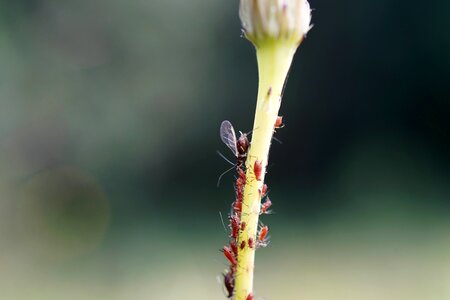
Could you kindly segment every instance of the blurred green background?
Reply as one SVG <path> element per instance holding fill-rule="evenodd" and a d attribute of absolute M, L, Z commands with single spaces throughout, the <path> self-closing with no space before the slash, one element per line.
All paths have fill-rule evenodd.
<path fill-rule="evenodd" d="M 240 35 L 238 1 L 162 0 L 0 0 L 0 299 L 26 300 L 80 299 L 84 300 L 161 299 L 226 299 L 217 278 L 227 265 L 219 250 L 227 239 L 218 212 L 226 214 L 233 199 L 232 173 L 226 175 L 217 189 L 216 178 L 230 166 L 215 153 L 216 149 L 233 158 L 219 138 L 219 122 L 228 118 L 239 131 L 251 130 L 257 87 L 257 74 L 254 50 Z M 255 293 L 265 299 L 340 300 L 450 300 L 450 1 L 312 1 L 314 27 L 297 53 L 281 109 L 287 126 L 276 135 L 284 144 L 273 144 L 268 181 L 275 214 L 263 218 L 271 227 L 271 245 L 257 253 Z"/>

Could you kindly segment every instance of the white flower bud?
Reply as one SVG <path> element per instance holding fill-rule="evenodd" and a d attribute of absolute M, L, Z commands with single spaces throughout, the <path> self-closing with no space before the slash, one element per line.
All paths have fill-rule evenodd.
<path fill-rule="evenodd" d="M 258 45 L 266 39 L 276 40 L 277 39 L 291 39 L 298 43 L 302 40 L 311 27 L 310 23 L 311 19 L 311 11 L 310 6 L 307 0 L 241 0 L 239 13 L 244 33 L 246 37 L 256 45 Z"/>

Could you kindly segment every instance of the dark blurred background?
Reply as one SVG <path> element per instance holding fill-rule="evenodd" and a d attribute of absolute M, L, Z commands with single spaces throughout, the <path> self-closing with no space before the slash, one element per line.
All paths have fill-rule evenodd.
<path fill-rule="evenodd" d="M 226 214 L 233 199 L 232 172 L 226 175 L 217 189 L 216 178 L 230 166 L 214 152 L 219 149 L 232 160 L 232 155 L 219 140 L 219 122 L 228 118 L 238 130 L 251 131 L 257 88 L 257 71 L 254 51 L 250 43 L 240 37 L 238 1 L 128 0 L 0 0 L 0 299 L 89 299 L 225 299 L 218 277 L 227 264 L 218 250 L 227 240 L 218 212 Z M 450 300 L 450 2 L 442 0 L 424 1 L 312 1 L 314 26 L 295 58 L 281 109 L 287 126 L 276 134 L 283 144 L 273 144 L 267 181 L 275 213 L 262 219 L 271 226 L 271 246 L 257 253 L 256 294 L 266 299 L 341 300 L 357 299 L 380 300 Z"/>

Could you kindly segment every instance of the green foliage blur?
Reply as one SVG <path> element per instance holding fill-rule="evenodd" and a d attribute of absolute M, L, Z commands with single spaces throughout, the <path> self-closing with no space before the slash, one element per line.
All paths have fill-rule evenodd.
<path fill-rule="evenodd" d="M 0 299 L 19 300 L 226 299 L 219 278 L 227 263 L 218 250 L 228 240 L 218 212 L 225 216 L 234 197 L 231 171 L 216 188 L 217 177 L 230 166 L 215 153 L 217 149 L 232 160 L 233 156 L 219 140 L 219 124 L 226 118 L 243 132 L 251 131 L 257 87 L 256 59 L 251 44 L 239 36 L 238 1 L 162 0 L 0 0 Z M 450 300 L 450 1 L 438 0 L 427 2 L 412 1 L 366 0 L 340 2 L 312 0 L 314 27 L 298 51 L 283 99 L 282 112 L 286 126 L 275 134 L 283 143 L 273 143 L 267 180 L 274 212 L 261 220 L 271 228 L 271 246 L 257 252 L 255 293 L 264 299 L 339 300 Z"/>

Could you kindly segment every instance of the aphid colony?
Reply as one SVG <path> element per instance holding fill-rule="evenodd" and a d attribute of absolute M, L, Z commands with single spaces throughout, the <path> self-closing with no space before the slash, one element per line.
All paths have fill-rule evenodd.
<path fill-rule="evenodd" d="M 241 217 L 244 193 L 244 188 L 247 180 L 246 175 L 246 162 L 248 150 L 250 145 L 247 134 L 241 132 L 238 139 L 233 127 L 229 121 L 226 120 L 222 122 L 220 129 L 220 138 L 233 153 L 236 158 L 235 166 L 237 173 L 237 177 L 235 181 L 235 190 L 236 196 L 235 200 L 232 204 L 230 213 L 228 217 L 230 232 L 229 238 L 230 238 L 229 244 L 224 246 L 222 250 L 223 254 L 230 264 L 228 270 L 223 275 L 223 279 L 226 292 L 228 298 L 232 298 L 234 294 L 235 281 L 237 269 L 237 262 L 238 252 L 243 250 L 247 247 L 251 249 L 265 247 L 269 244 L 269 239 L 268 234 L 269 230 L 268 226 L 260 225 L 260 229 L 255 237 L 251 237 L 247 240 L 239 241 L 239 232 L 245 230 L 247 224 L 241 221 Z M 269 214 L 272 203 L 268 196 L 268 188 L 265 183 L 259 192 L 262 200 L 265 199 L 260 208 L 260 214 Z M 252 168 L 255 176 L 256 180 L 261 181 L 263 168 L 262 161 L 256 160 Z M 278 117 L 274 125 L 274 129 L 282 127 L 282 117 Z M 249 294 L 246 300 L 253 300 L 253 294 Z"/>

